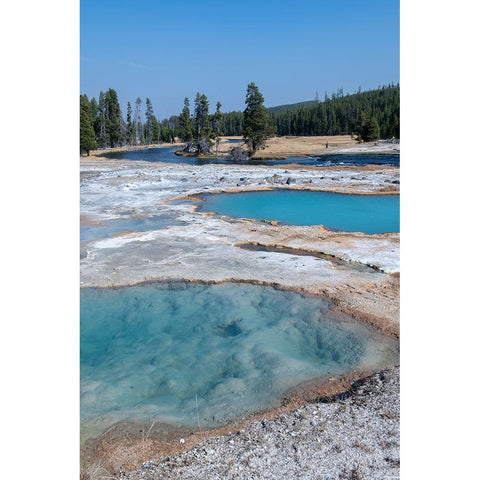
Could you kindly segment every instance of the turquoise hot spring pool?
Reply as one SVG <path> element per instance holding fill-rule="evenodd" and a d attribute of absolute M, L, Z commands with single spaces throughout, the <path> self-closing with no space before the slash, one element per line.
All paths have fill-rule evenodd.
<path fill-rule="evenodd" d="M 398 342 L 383 336 L 370 326 L 345 315 L 333 312 L 327 300 L 271 287 L 230 282 L 216 285 L 184 282 L 160 282 L 120 288 L 81 288 L 81 423 L 83 435 L 89 437 L 98 435 L 117 422 L 121 421 L 166 423 L 187 426 L 214 426 L 226 423 L 249 413 L 276 406 L 287 392 L 305 382 L 360 370 L 379 368 L 395 363 L 398 358 Z"/>
<path fill-rule="evenodd" d="M 279 189 L 280 190 L 231 193 L 205 194 L 199 196 L 203 201 L 199 203 L 199 210 L 235 217 L 277 221 L 288 224 L 297 225 L 322 225 L 329 229 L 351 232 L 362 232 L 370 234 L 395 232 L 399 232 L 399 195 L 356 195 L 327 192 Z"/>

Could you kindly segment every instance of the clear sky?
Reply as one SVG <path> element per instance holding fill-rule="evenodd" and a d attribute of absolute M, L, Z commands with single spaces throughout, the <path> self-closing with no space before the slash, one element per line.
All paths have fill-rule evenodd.
<path fill-rule="evenodd" d="M 128 100 L 134 105 L 135 99 L 149 97 L 159 119 L 181 112 L 184 97 L 189 97 L 192 104 L 196 92 L 206 93 L 212 112 L 217 101 L 222 102 L 222 111 L 243 110 L 247 83 L 255 82 L 264 96 L 266 107 L 314 99 L 317 91 L 320 99 L 341 87 L 350 94 L 361 86 L 364 91 L 390 82 L 399 83 L 399 0 L 244 0 L 240 1 L 196 0 L 80 0 L 80 89 L 90 98 L 111 87 L 117 91 L 124 117 Z"/>

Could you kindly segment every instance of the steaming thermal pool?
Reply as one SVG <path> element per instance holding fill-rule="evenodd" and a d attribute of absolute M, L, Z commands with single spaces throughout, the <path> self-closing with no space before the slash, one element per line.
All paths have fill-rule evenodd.
<path fill-rule="evenodd" d="M 331 311 L 329 302 L 324 299 L 259 285 L 230 283 L 215 285 L 179 282 L 167 283 L 162 282 L 114 289 L 81 289 L 81 422 L 84 435 L 97 435 L 117 421 L 164 422 L 179 425 L 195 426 L 199 420 L 203 427 L 225 423 L 249 412 L 277 406 L 281 396 L 291 389 L 308 380 L 327 378 L 356 370 L 377 369 L 396 363 L 398 356 L 398 345 L 396 341 L 384 337 L 368 325 Z"/>
<path fill-rule="evenodd" d="M 295 225 L 322 225 L 330 229 L 353 232 L 376 233 L 399 232 L 399 195 L 356 195 L 314 191 L 284 190 L 207 194 L 198 196 L 204 201 L 199 203 L 199 210 L 237 217 L 267 220 L 275 220 Z"/>

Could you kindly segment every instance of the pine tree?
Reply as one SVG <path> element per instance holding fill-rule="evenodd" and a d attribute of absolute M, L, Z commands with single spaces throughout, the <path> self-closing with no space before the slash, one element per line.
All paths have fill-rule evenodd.
<path fill-rule="evenodd" d="M 244 131 L 243 135 L 252 155 L 259 149 L 265 148 L 266 140 L 273 132 L 273 130 L 267 109 L 263 105 L 264 99 L 257 86 L 252 82 L 247 87 L 247 91 L 245 103 L 247 105 L 244 111 Z"/>
<path fill-rule="evenodd" d="M 220 109 L 222 105 L 217 101 L 215 114 L 213 115 L 212 122 L 212 126 L 215 140 L 216 152 L 218 155 L 218 148 L 220 141 L 220 135 L 222 135 L 223 129 L 223 115 Z"/>
<path fill-rule="evenodd" d="M 152 118 L 152 124 L 153 122 L 152 129 L 152 143 L 159 143 L 161 139 L 160 136 L 161 135 L 160 130 L 160 126 L 158 121 L 156 117 L 154 115 Z"/>
<path fill-rule="evenodd" d="M 366 121 L 362 129 L 361 134 L 362 139 L 366 142 L 370 142 L 376 140 L 380 138 L 380 130 L 378 122 L 375 117 L 369 117 Z"/>
<path fill-rule="evenodd" d="M 98 110 L 98 115 L 96 121 L 96 129 L 99 147 L 104 148 L 109 144 L 109 138 L 107 130 L 107 115 L 106 94 L 101 90 L 99 95 Z"/>
<path fill-rule="evenodd" d="M 135 142 L 137 145 L 142 143 L 143 135 L 143 127 L 141 117 L 142 100 L 138 97 L 137 98 L 135 102 L 135 114 L 134 118 L 135 136 Z"/>
<path fill-rule="evenodd" d="M 105 97 L 105 101 L 107 109 L 107 131 L 109 139 L 110 146 L 113 148 L 121 143 L 122 133 L 121 120 L 121 112 L 116 91 L 110 88 L 106 93 Z"/>
<path fill-rule="evenodd" d="M 178 119 L 178 124 L 177 129 L 179 138 L 184 142 L 190 142 L 193 138 L 193 133 L 192 122 L 190 114 L 189 103 L 189 99 L 185 97 L 184 102 L 184 106 L 182 111 Z"/>
<path fill-rule="evenodd" d="M 95 135 L 95 140 L 98 147 L 99 129 L 99 119 L 98 121 L 99 113 L 99 106 L 97 101 L 94 96 L 90 101 L 90 111 L 92 120 L 92 124 L 94 129 Z"/>
<path fill-rule="evenodd" d="M 135 130 L 134 123 L 132 120 L 132 108 L 130 102 L 128 102 L 127 105 L 127 142 L 130 146 L 134 143 L 135 135 Z"/>
<path fill-rule="evenodd" d="M 203 94 L 197 93 L 195 100 L 194 117 L 194 138 L 199 142 L 203 139 L 208 140 L 211 135 L 211 129 L 209 121 L 209 105 L 207 97 Z"/>
<path fill-rule="evenodd" d="M 90 101 L 90 108 L 91 122 L 93 126 L 95 123 L 98 111 L 98 104 L 94 96 L 92 98 Z"/>
<path fill-rule="evenodd" d="M 93 126 L 91 111 L 91 105 L 86 95 L 81 95 L 80 98 L 80 153 L 86 152 L 88 157 L 90 150 L 96 148 L 95 136 L 95 132 Z"/>
<path fill-rule="evenodd" d="M 153 132 L 154 118 L 153 107 L 149 98 L 147 98 L 146 101 L 146 110 L 145 114 L 146 118 L 145 129 L 146 143 L 151 145 L 152 141 Z"/>

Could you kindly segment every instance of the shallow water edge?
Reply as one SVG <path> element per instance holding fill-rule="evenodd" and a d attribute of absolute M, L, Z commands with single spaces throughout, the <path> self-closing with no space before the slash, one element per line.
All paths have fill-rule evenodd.
<path fill-rule="evenodd" d="M 292 412 L 305 405 L 319 402 L 328 403 L 349 397 L 357 387 L 382 372 L 364 371 L 322 382 L 310 382 L 299 387 L 285 396 L 280 407 L 256 412 L 236 421 L 231 422 L 223 426 L 209 429 L 201 428 L 188 428 L 154 422 L 145 424 L 122 422 L 113 425 L 100 436 L 96 438 L 91 438 L 83 443 L 81 447 L 81 462 L 87 464 L 100 464 L 106 460 L 110 462 L 115 458 L 121 460 L 121 471 L 131 471 L 141 466 L 143 462 L 153 459 L 165 459 L 169 457 L 191 449 L 196 445 L 208 438 L 227 435 L 237 432 L 256 421 L 269 421 Z"/>

